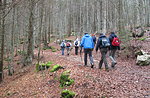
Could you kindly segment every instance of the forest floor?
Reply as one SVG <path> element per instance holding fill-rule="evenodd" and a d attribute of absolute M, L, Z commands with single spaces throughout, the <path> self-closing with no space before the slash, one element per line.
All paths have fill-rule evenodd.
<path fill-rule="evenodd" d="M 74 52 L 74 48 L 73 48 L 69 56 L 66 55 L 62 56 L 60 51 L 55 52 L 51 52 L 51 50 L 43 50 L 42 59 L 41 61 L 45 62 L 50 61 L 54 62 L 54 65 L 57 64 L 64 66 L 64 69 L 61 69 L 56 72 L 52 73 L 50 71 L 51 68 L 47 70 L 36 72 L 35 69 L 36 59 L 32 66 L 28 66 L 21 69 L 21 67 L 18 71 L 17 70 L 13 76 L 7 76 L 6 71 L 5 74 L 4 82 L 0 84 L 0 98 L 60 98 L 61 92 L 63 89 L 67 89 L 72 91 L 76 93 L 76 94 L 75 98 L 150 98 L 150 66 L 143 66 L 143 67 L 135 65 L 135 59 L 130 59 L 118 57 L 117 60 L 117 64 L 115 68 L 116 69 L 110 69 L 110 71 L 109 72 L 105 71 L 104 65 L 102 69 L 98 69 L 98 63 L 101 57 L 100 56 L 100 52 L 96 53 L 97 52 L 93 51 L 94 63 L 94 69 L 90 68 L 90 65 L 88 61 L 88 67 L 84 67 L 80 55 L 75 55 Z M 59 77 L 61 73 L 66 70 L 70 70 L 71 71 L 70 76 L 71 78 L 75 80 L 75 81 L 71 86 L 63 88 L 60 88 L 59 83 Z M 143 49 L 149 52 L 150 44 L 150 40 L 146 40 L 146 41 L 141 42 Z M 55 48 L 60 49 L 59 45 L 55 43 L 51 43 L 50 46 L 55 46 Z M 33 54 L 37 55 L 38 51 L 36 49 Z M 110 65 L 110 59 L 108 58 L 109 67 Z M 82 54 L 82 59 L 83 57 L 83 52 Z M 15 65 L 18 66 L 19 68 L 19 65 Z"/>

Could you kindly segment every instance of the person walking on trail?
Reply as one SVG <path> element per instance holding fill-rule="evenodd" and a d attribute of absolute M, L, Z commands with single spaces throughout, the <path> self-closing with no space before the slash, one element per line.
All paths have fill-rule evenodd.
<path fill-rule="evenodd" d="M 67 55 L 71 54 L 70 53 L 72 44 L 69 42 L 67 42 L 66 45 Z"/>
<path fill-rule="evenodd" d="M 100 49 L 101 55 L 101 59 L 99 63 L 99 69 L 101 69 L 104 62 L 105 66 L 105 70 L 108 71 L 109 70 L 108 65 L 107 58 L 106 60 L 106 55 L 109 49 L 110 45 L 109 39 L 102 33 L 100 33 L 100 37 L 98 39 L 96 47 L 96 54 L 99 48 Z"/>
<path fill-rule="evenodd" d="M 115 54 L 117 50 L 120 50 L 120 42 L 117 36 L 114 32 L 111 32 L 110 37 L 109 35 L 110 45 L 110 51 L 109 56 L 112 61 L 111 67 L 114 68 L 117 63 L 116 59 L 115 58 Z"/>
<path fill-rule="evenodd" d="M 62 55 L 64 55 L 64 51 L 66 46 L 65 40 L 63 40 L 60 45 L 62 53 Z"/>
<path fill-rule="evenodd" d="M 80 43 L 81 49 L 83 46 L 84 50 L 84 63 L 85 65 L 83 66 L 87 66 L 87 55 L 89 54 L 90 61 L 91 67 L 92 69 L 94 66 L 93 57 L 92 56 L 92 52 L 94 47 L 94 43 L 92 38 L 88 33 L 84 33 L 86 34 L 82 37 L 81 44 Z"/>
<path fill-rule="evenodd" d="M 78 38 L 74 41 L 75 50 L 75 54 L 78 55 L 78 51 L 80 43 L 80 42 Z"/>
<path fill-rule="evenodd" d="M 94 44 L 95 47 L 96 42 L 96 38 L 95 34 L 91 34 Z"/>

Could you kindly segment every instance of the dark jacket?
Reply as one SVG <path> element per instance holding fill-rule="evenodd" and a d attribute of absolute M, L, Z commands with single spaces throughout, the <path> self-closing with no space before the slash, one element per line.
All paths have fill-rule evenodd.
<path fill-rule="evenodd" d="M 113 46 L 112 43 L 114 37 L 116 37 L 118 36 L 114 34 L 116 33 L 112 33 L 109 37 L 110 43 L 110 50 L 112 50 L 116 49 L 120 50 L 120 46 Z"/>
<path fill-rule="evenodd" d="M 96 37 L 94 36 L 92 36 L 94 44 L 96 44 Z"/>
<path fill-rule="evenodd" d="M 101 35 L 98 39 L 96 47 L 96 51 L 98 51 L 98 47 L 100 50 L 101 48 L 105 48 L 107 47 L 103 47 L 102 44 L 102 38 L 107 37 L 105 35 Z"/>

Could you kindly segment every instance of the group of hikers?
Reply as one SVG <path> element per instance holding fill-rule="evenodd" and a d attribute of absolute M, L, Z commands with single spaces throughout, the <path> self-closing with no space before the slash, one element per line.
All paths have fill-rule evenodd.
<path fill-rule="evenodd" d="M 93 59 L 92 52 L 94 49 L 95 46 L 96 53 L 97 55 L 97 51 L 100 50 L 101 56 L 101 60 L 99 62 L 99 69 L 101 69 L 104 62 L 105 66 L 105 70 L 108 71 L 109 69 L 107 61 L 106 55 L 108 52 L 109 50 L 109 56 L 112 61 L 111 66 L 113 69 L 117 63 L 116 59 L 115 58 L 115 54 L 117 50 L 120 50 L 120 42 L 118 36 L 114 33 L 116 32 L 111 32 L 108 38 L 104 33 L 100 33 L 99 37 L 96 43 L 96 38 L 94 34 L 90 35 L 87 33 L 86 32 L 82 38 L 81 39 L 81 43 L 80 40 L 77 38 L 74 42 L 75 50 L 75 54 L 78 55 L 78 51 L 80 47 L 80 51 L 81 53 L 83 49 L 84 51 L 84 66 L 87 66 L 87 58 L 88 54 L 89 56 L 91 67 L 92 68 L 94 67 L 94 63 Z M 70 52 L 72 48 L 71 49 L 72 44 L 69 42 L 65 42 L 65 40 L 63 40 L 60 46 L 61 46 L 62 54 L 63 55 L 64 55 L 64 51 L 66 47 L 67 53 L 68 56 Z"/>

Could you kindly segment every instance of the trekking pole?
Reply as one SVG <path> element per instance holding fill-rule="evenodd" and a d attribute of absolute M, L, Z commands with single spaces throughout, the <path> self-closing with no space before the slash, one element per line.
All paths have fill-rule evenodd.
<path fill-rule="evenodd" d="M 82 47 L 80 47 L 80 55 L 82 64 L 83 64 L 82 55 Z"/>

